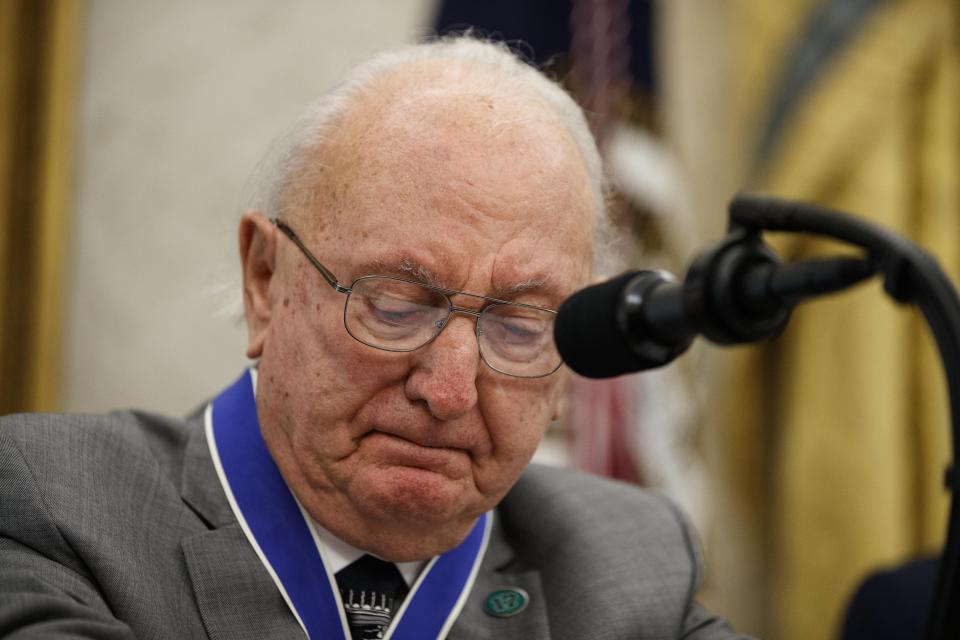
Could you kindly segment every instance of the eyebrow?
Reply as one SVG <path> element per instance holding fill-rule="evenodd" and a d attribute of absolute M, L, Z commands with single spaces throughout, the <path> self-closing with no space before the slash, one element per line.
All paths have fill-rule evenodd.
<path fill-rule="evenodd" d="M 447 288 L 439 277 L 432 271 L 420 263 L 408 257 L 403 257 L 396 261 L 388 261 L 384 259 L 378 259 L 363 265 L 363 268 L 368 270 L 369 274 L 380 275 L 390 275 L 402 277 L 439 288 Z"/>
<path fill-rule="evenodd" d="M 502 295 L 517 295 L 529 291 L 534 291 L 543 289 L 548 282 L 544 279 L 532 279 L 513 284 L 506 287 L 497 287 L 498 292 Z"/>

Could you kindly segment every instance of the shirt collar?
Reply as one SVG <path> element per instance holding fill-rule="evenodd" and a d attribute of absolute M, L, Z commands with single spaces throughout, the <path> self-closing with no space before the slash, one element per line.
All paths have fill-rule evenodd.
<path fill-rule="evenodd" d="M 352 546 L 330 532 L 314 520 L 313 522 L 324 551 L 324 559 L 329 561 L 329 568 L 331 573 L 335 574 L 361 557 L 368 554 L 377 557 L 373 554 Z M 412 586 L 427 561 L 422 560 L 408 562 L 394 563 L 400 572 L 408 587 Z"/>

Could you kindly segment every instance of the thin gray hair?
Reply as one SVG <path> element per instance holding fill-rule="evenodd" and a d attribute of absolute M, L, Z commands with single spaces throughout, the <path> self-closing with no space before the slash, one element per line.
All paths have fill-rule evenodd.
<path fill-rule="evenodd" d="M 594 273 L 607 272 L 613 232 L 607 213 L 607 186 L 600 154 L 582 110 L 562 87 L 522 60 L 503 43 L 478 39 L 470 34 L 444 37 L 382 53 L 355 67 L 330 91 L 313 102 L 295 121 L 285 134 L 276 141 L 256 170 L 246 210 L 259 210 L 268 215 L 281 215 L 285 194 L 305 178 L 304 171 L 308 162 L 317 160 L 310 155 L 330 138 L 339 118 L 345 114 L 356 99 L 370 91 L 379 80 L 406 66 L 422 61 L 439 60 L 450 68 L 469 74 L 470 70 L 482 66 L 492 71 L 498 80 L 514 83 L 538 98 L 558 116 L 577 146 L 591 183 L 595 211 L 594 230 Z"/>

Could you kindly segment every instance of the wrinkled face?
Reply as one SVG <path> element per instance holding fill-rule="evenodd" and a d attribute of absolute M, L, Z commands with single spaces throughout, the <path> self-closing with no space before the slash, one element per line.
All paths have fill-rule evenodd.
<path fill-rule="evenodd" d="M 494 507 L 519 477 L 554 414 L 565 376 L 563 370 L 541 379 L 515 379 L 488 369 L 479 356 L 473 316 L 455 315 L 435 341 L 410 354 L 379 351 L 354 340 L 343 327 L 344 295 L 334 291 L 291 242 L 258 214 L 247 214 L 241 227 L 250 357 L 260 357 L 257 399 L 263 435 L 287 482 L 309 513 L 321 524 L 354 545 L 396 561 L 425 558 L 457 545 L 469 531 L 478 515 Z M 448 288 L 556 309 L 565 297 L 587 282 L 591 260 L 592 202 L 588 178 L 573 141 L 551 113 L 513 98 L 483 98 L 439 92 L 362 111 L 325 150 L 319 195 L 285 218 L 316 257 L 346 286 L 364 275 L 393 275 L 409 279 L 428 279 Z M 455 296 L 454 304 L 479 308 L 483 301 Z"/>

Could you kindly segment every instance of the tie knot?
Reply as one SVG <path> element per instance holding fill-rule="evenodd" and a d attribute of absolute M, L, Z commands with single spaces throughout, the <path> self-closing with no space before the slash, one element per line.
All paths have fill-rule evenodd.
<path fill-rule="evenodd" d="M 407 584 L 395 564 L 381 560 L 370 555 L 365 555 L 336 573 L 336 578 L 354 640 L 381 637 L 403 600 L 408 590 Z"/>

